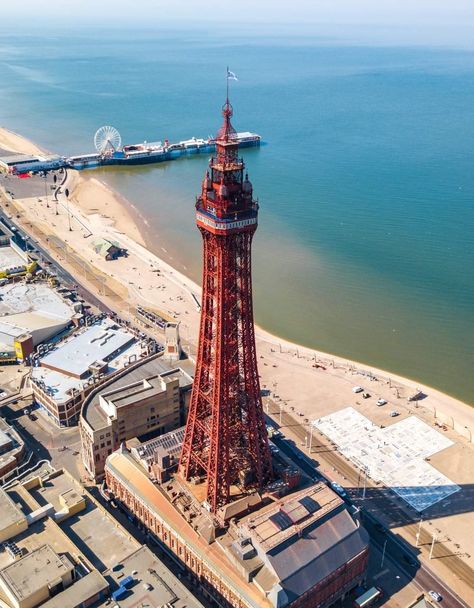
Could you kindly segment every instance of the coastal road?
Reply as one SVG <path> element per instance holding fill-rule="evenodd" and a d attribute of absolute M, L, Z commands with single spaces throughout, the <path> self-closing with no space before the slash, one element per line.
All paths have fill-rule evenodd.
<path fill-rule="evenodd" d="M 423 591 L 435 590 L 443 596 L 443 606 L 450 608 L 470 608 L 467 604 L 454 592 L 426 565 L 419 561 L 410 544 L 384 526 L 377 516 L 382 512 L 390 521 L 390 526 L 402 526 L 413 534 L 414 539 L 419 527 L 387 494 L 381 487 L 367 485 L 365 499 L 362 499 L 361 479 L 358 472 L 331 445 L 327 444 L 314 433 L 313 438 L 311 455 L 307 456 L 299 446 L 305 446 L 308 430 L 285 411 L 280 426 L 283 431 L 287 430 L 297 439 L 296 443 L 283 438 L 271 438 L 276 446 L 312 479 L 331 478 L 330 471 L 338 471 L 347 481 L 346 486 L 352 485 L 352 489 L 347 489 L 350 496 L 350 502 L 360 508 L 363 521 L 375 545 L 382 550 L 386 540 L 386 553 L 402 572 L 406 575 Z M 449 555 L 449 564 L 454 576 L 472 585 L 473 575 L 471 568 L 456 556 Z M 280 409 L 271 401 L 270 413 L 275 423 L 279 422 Z M 432 539 L 431 535 L 422 531 L 420 538 L 420 545 L 430 546 Z M 446 555 L 441 542 L 434 547 L 433 558 Z"/>
<path fill-rule="evenodd" d="M 4 209 L 0 209 L 0 221 L 16 234 L 18 235 L 20 243 L 24 249 L 28 248 L 28 250 L 33 257 L 36 255 L 40 264 L 43 268 L 53 270 L 60 282 L 72 288 L 85 300 L 94 306 L 99 310 L 107 314 L 114 314 L 114 311 L 105 304 L 94 294 L 88 289 L 74 276 L 60 265 L 50 254 L 48 250 L 26 232 Z M 11 177 L 0 176 L 0 187 L 16 195 L 17 189 L 17 184 L 13 182 Z M 31 183 L 27 183 L 31 190 L 31 196 L 42 185 Z M 8 202 L 8 200 L 2 192 L 2 203 Z M 44 181 L 43 178 L 37 177 L 25 181 L 36 180 Z M 15 182 L 21 182 L 17 178 Z"/>

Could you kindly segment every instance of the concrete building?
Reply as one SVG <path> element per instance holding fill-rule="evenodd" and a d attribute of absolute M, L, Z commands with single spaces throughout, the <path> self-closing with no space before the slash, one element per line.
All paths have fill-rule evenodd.
<path fill-rule="evenodd" d="M 5 597 L 12 608 L 33 608 L 47 600 L 52 596 L 58 594 L 74 582 L 74 566 L 70 559 L 65 554 L 59 555 L 48 545 L 44 545 L 0 570 L 0 593 Z"/>
<path fill-rule="evenodd" d="M 143 598 L 149 605 L 164 606 L 168 602 L 176 608 L 203 608 L 180 582 L 151 552 L 146 546 L 142 546 L 66 471 L 49 471 L 45 469 L 23 482 L 16 482 L 6 491 L 0 489 L 0 538 L 4 539 L 0 549 L 0 604 L 9 608 L 33 608 L 39 605 L 49 608 L 83 608 L 90 605 L 103 606 L 110 605 L 111 592 L 120 589 L 121 581 L 129 574 L 133 580 L 131 588 L 120 602 L 121 607 L 139 605 Z"/>
<path fill-rule="evenodd" d="M 193 377 L 182 368 L 170 369 L 160 353 L 148 360 L 123 371 L 100 388 L 96 389 L 85 399 L 80 417 L 81 449 L 83 463 L 91 478 L 97 481 L 103 477 L 106 458 L 123 442 L 141 436 L 162 434 L 179 427 L 185 419 Z M 191 372 L 189 361 L 183 361 L 183 367 L 187 367 Z"/>
<path fill-rule="evenodd" d="M 31 347 L 30 352 L 38 345 L 50 339 L 65 329 L 77 315 L 72 302 L 66 299 L 56 290 L 45 283 L 30 283 L 23 282 L 7 284 L 0 286 L 0 350 L 14 353 L 16 357 L 22 359 L 22 353 L 17 351 L 16 343 L 24 336 L 31 336 Z M 0 257 L 2 249 L 0 247 Z"/>
<path fill-rule="evenodd" d="M 167 360 L 177 362 L 181 357 L 181 348 L 179 332 L 179 323 L 175 323 L 167 322 L 165 328 L 165 343 L 164 356 Z"/>
<path fill-rule="evenodd" d="M 147 472 L 128 450 L 122 448 L 108 457 L 105 469 L 107 487 L 116 500 L 120 501 L 186 569 L 193 581 L 221 606 L 236 608 L 327 608 L 363 582 L 368 562 L 368 534 L 350 514 L 341 498 L 322 482 L 284 496 L 278 491 L 282 486 L 277 484 L 262 496 L 254 493 L 240 498 L 226 506 L 227 525 L 222 527 L 203 505 L 203 484 L 188 484 L 176 477 L 158 487 L 150 478 Z"/>
<path fill-rule="evenodd" d="M 0 524 L 0 542 L 5 542 L 26 530 L 28 526 L 26 517 L 20 508 L 4 490 L 0 486 L 0 511 L 1 515 Z"/>
<path fill-rule="evenodd" d="M 35 401 L 51 418 L 59 426 L 72 426 L 77 424 L 82 403 L 87 395 L 96 387 L 101 385 L 108 379 L 123 370 L 140 362 L 155 350 L 155 345 L 145 341 L 138 341 L 134 333 L 122 328 L 110 319 L 106 318 L 81 329 L 53 347 L 47 354 L 39 358 L 32 372 L 31 379 Z"/>
<path fill-rule="evenodd" d="M 25 453 L 25 445 L 22 438 L 15 428 L 6 422 L 6 420 L 0 417 L 0 483 L 6 481 L 14 472 L 21 463 Z"/>

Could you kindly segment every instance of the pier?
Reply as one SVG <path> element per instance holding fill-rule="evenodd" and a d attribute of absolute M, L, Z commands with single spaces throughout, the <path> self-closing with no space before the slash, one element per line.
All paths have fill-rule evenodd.
<path fill-rule="evenodd" d="M 215 139 L 211 138 L 205 139 L 194 137 L 171 144 L 168 140 L 153 142 L 145 142 L 136 144 L 122 145 L 121 135 L 114 127 L 104 126 L 97 131 L 94 137 L 95 152 L 67 157 L 57 156 L 33 156 L 13 155 L 0 157 L 0 169 L 8 173 L 21 176 L 31 173 L 45 172 L 65 168 L 80 170 L 92 169 L 104 166 L 115 166 L 153 164 L 177 159 L 185 156 L 202 153 L 211 153 L 215 151 Z M 260 146 L 262 138 L 258 134 L 247 131 L 235 133 L 235 137 L 239 148 Z"/>

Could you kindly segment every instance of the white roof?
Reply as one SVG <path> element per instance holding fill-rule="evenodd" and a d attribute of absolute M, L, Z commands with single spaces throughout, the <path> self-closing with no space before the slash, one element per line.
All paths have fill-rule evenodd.
<path fill-rule="evenodd" d="M 52 399 L 59 403 L 63 401 L 67 401 L 71 396 L 69 391 L 74 388 L 80 390 L 87 384 L 87 378 L 82 380 L 59 372 L 42 367 L 34 367 L 32 371 L 32 379 L 44 382 L 48 393 Z M 132 356 L 139 357 L 141 350 L 140 344 L 136 342 L 128 347 L 115 358 L 108 362 L 108 373 L 110 374 L 124 368 Z"/>
<path fill-rule="evenodd" d="M 17 283 L 15 284 L 7 284 L 0 287 L 0 319 L 6 319 L 10 315 L 14 315 L 20 313 L 38 313 L 46 317 L 63 320 L 70 319 L 74 313 L 72 306 L 65 302 L 61 296 L 53 289 L 47 285 L 42 283 Z M 0 248 L 1 252 L 4 248 Z"/>
<path fill-rule="evenodd" d="M 65 373 L 78 376 L 86 373 L 90 365 L 96 361 L 107 360 L 115 353 L 120 350 L 124 350 L 130 343 L 135 341 L 134 335 L 122 329 L 109 319 L 105 319 L 99 323 L 83 329 L 80 333 L 76 333 L 41 359 L 41 363 L 58 369 Z"/>
<path fill-rule="evenodd" d="M 24 266 L 26 262 L 24 258 L 16 251 L 12 247 L 8 246 L 0 246 L 0 270 L 6 270 L 10 269 Z"/>

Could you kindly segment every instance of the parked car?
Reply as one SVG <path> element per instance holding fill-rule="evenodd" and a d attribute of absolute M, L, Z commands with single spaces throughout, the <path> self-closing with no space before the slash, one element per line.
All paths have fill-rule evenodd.
<path fill-rule="evenodd" d="M 401 414 L 397 411 L 391 411 L 390 413 L 390 417 L 396 417 L 400 415 Z"/>
<path fill-rule="evenodd" d="M 439 602 L 442 600 L 442 596 L 437 592 L 432 590 L 430 590 L 428 594 L 431 598 L 438 602 Z"/>
<path fill-rule="evenodd" d="M 364 389 L 360 386 L 354 386 L 352 389 L 352 390 L 354 393 L 358 393 L 363 392 Z"/>
<path fill-rule="evenodd" d="M 330 484 L 332 489 L 343 498 L 347 497 L 347 493 L 346 492 L 342 486 L 336 482 L 331 482 Z"/>
<path fill-rule="evenodd" d="M 376 403 L 377 403 L 377 406 L 382 406 L 388 403 L 387 402 L 385 399 L 381 398 L 379 398 Z"/>

